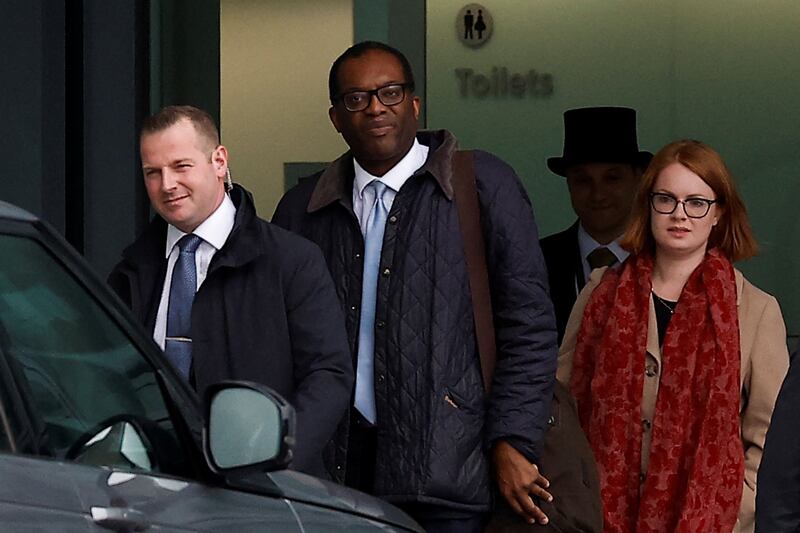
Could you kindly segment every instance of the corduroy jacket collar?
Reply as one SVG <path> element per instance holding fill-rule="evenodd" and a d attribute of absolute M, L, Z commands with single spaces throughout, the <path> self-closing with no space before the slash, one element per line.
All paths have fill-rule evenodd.
<path fill-rule="evenodd" d="M 307 212 L 311 213 L 338 201 L 348 206 L 352 205 L 352 180 L 354 172 L 352 152 L 348 151 L 329 165 L 322 173 L 314 189 L 307 207 Z M 447 198 L 451 201 L 453 197 L 452 176 L 452 155 L 459 148 L 455 136 L 447 130 L 417 132 L 417 138 L 420 143 L 429 147 L 429 153 L 425 163 L 414 175 L 428 173 L 434 178 Z"/>

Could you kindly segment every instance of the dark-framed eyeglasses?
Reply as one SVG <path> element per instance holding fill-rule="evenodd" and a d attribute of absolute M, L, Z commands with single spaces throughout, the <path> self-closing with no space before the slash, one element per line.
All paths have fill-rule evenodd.
<path fill-rule="evenodd" d="M 344 105 L 345 109 L 350 112 L 358 112 L 367 108 L 370 104 L 373 96 L 376 96 L 381 104 L 385 106 L 394 106 L 403 102 L 405 98 L 405 93 L 407 88 L 414 90 L 410 83 L 393 83 L 368 91 L 353 91 L 341 94 L 334 98 L 335 101 L 341 101 Z"/>
<path fill-rule="evenodd" d="M 675 197 L 669 194 L 663 193 L 650 193 L 650 202 L 652 207 L 657 213 L 664 214 L 672 214 L 680 203 L 687 217 L 699 219 L 705 217 L 708 213 L 712 204 L 716 203 L 719 201 L 702 198 L 689 198 L 685 200 L 679 200 Z"/>

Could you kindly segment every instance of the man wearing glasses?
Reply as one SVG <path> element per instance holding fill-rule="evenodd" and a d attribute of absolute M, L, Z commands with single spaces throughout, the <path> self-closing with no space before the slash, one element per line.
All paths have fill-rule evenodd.
<path fill-rule="evenodd" d="M 405 509 L 429 531 L 480 531 L 491 502 L 491 471 L 508 503 L 529 521 L 548 522 L 534 500 L 548 499 L 547 483 L 536 467 L 549 410 L 556 359 L 555 320 L 546 288 L 546 271 L 539 247 L 528 238 L 537 231 L 530 202 L 514 170 L 490 153 L 474 151 L 474 162 L 490 282 L 498 356 L 491 393 L 484 395 L 462 239 L 453 196 L 453 155 L 457 149 L 457 141 L 449 131 L 416 131 L 420 103 L 409 62 L 400 52 L 379 42 L 362 42 L 348 49 L 334 62 L 329 75 L 330 120 L 351 149 L 323 171 L 287 192 L 278 207 L 272 221 L 298 232 L 320 245 L 325 255 L 343 307 L 357 375 L 352 407 L 325 459 L 333 475 L 346 484 L 387 499 Z"/>
<path fill-rule="evenodd" d="M 109 284 L 133 311 L 135 317 L 149 330 L 175 369 L 202 396 L 209 384 L 228 379 L 255 381 L 271 387 L 292 403 L 297 413 L 297 444 L 291 468 L 323 476 L 322 451 L 347 408 L 353 376 L 343 319 L 323 257 L 316 245 L 258 218 L 250 193 L 230 180 L 227 149 L 220 144 L 218 129 L 208 113 L 190 106 L 169 106 L 143 121 L 140 148 L 145 189 L 157 215 L 137 240 L 123 252 L 123 258 L 109 277 Z"/>

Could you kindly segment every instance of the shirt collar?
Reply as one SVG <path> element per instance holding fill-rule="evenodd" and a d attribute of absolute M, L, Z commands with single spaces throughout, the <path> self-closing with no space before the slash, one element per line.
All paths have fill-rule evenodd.
<path fill-rule="evenodd" d="M 353 158 L 354 170 L 355 177 L 354 182 L 354 186 L 359 196 L 362 196 L 364 188 L 373 180 L 378 179 L 397 193 L 403 185 L 413 173 L 425 164 L 429 149 L 427 146 L 420 144 L 415 137 L 413 145 L 406 155 L 391 169 L 381 177 L 377 177 L 370 174 Z"/>
<path fill-rule="evenodd" d="M 588 255 L 597 248 L 604 246 L 609 249 L 617 258 L 617 260 L 621 263 L 628 257 L 629 253 L 620 246 L 617 239 L 616 239 L 605 245 L 601 244 L 591 237 L 581 224 L 578 225 L 578 241 L 581 257 L 585 262 Z"/>
<path fill-rule="evenodd" d="M 218 208 L 195 229 L 192 233 L 200 237 L 212 246 L 217 250 L 221 249 L 233 228 L 235 219 L 236 209 L 228 194 L 225 194 L 222 202 Z M 186 234 L 174 226 L 169 223 L 167 231 L 165 257 L 169 257 L 175 244 Z"/>

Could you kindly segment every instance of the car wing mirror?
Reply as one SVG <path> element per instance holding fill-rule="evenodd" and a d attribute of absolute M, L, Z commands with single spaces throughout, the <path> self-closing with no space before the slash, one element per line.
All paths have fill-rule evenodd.
<path fill-rule="evenodd" d="M 268 471 L 286 468 L 291 461 L 294 443 L 295 421 L 294 409 L 286 400 L 266 386 L 250 382 L 237 381 L 219 383 L 208 387 L 205 397 L 205 408 L 206 420 L 203 439 L 204 451 L 209 466 L 217 473 L 227 473 L 251 471 Z"/>

